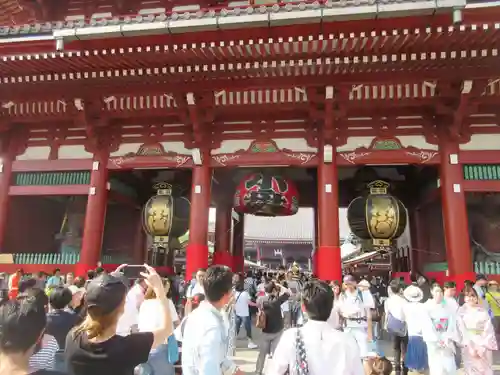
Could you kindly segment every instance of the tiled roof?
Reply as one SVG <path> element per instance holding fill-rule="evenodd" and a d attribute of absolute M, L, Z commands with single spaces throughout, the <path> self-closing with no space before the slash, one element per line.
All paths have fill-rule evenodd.
<path fill-rule="evenodd" d="M 261 17 L 253 17 L 258 24 L 264 26 L 277 26 L 297 23 L 297 21 L 314 19 L 327 21 L 341 19 L 348 15 L 355 19 L 363 19 L 365 14 L 373 14 L 373 18 L 383 16 L 387 17 L 404 8 L 404 3 L 413 3 L 415 0 L 386 0 L 387 5 L 400 5 L 400 7 L 380 7 L 375 0 L 346 0 L 322 2 L 307 0 L 294 3 L 251 5 L 243 1 L 225 3 L 212 8 L 204 9 L 202 4 L 197 4 L 194 0 L 187 11 L 185 6 L 177 6 L 172 2 L 172 7 L 155 10 L 142 9 L 147 14 L 127 15 L 114 15 L 110 14 L 101 16 L 94 15 L 85 19 L 83 14 L 77 19 L 49 22 L 34 22 L 18 25 L 11 25 L 10 18 L 0 15 L 0 25 L 6 25 L 0 28 L 0 37 L 33 34 L 49 34 L 55 31 L 55 35 L 71 36 L 71 30 L 82 29 L 93 27 L 101 27 L 101 32 L 106 32 L 106 27 L 117 26 L 121 28 L 113 32 L 126 36 L 129 27 L 130 33 L 137 32 L 137 25 L 145 25 L 157 29 L 163 26 L 170 32 L 182 32 L 199 30 L 200 23 L 205 27 L 201 30 L 240 27 L 253 19 L 247 17 L 255 14 Z M 465 5 L 462 0 L 456 0 L 451 2 L 431 4 L 428 8 L 426 3 L 421 10 L 426 11 Z M 192 25 L 185 23 L 192 19 Z"/>

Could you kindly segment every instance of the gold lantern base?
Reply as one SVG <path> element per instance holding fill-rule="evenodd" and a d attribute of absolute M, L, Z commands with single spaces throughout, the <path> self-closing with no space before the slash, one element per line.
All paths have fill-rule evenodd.
<path fill-rule="evenodd" d="M 376 238 L 372 239 L 372 242 L 374 250 L 381 252 L 387 252 L 391 251 L 391 240 L 389 239 L 374 239 Z"/>
<path fill-rule="evenodd" d="M 154 236 L 153 239 L 153 243 L 158 244 L 159 246 L 168 244 L 169 240 L 169 236 Z"/>

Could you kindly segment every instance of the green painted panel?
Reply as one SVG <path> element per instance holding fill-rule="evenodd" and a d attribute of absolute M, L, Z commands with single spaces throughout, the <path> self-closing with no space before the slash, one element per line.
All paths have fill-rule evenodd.
<path fill-rule="evenodd" d="M 446 271 L 448 270 L 448 266 L 447 262 L 437 262 L 435 263 L 428 263 L 424 265 L 424 272 L 441 272 Z"/>
<path fill-rule="evenodd" d="M 22 172 L 14 173 L 13 180 L 13 186 L 44 186 L 67 185 L 86 185 L 90 184 L 90 171 L 69 171 L 67 172 Z"/>
<path fill-rule="evenodd" d="M 464 175 L 464 180 L 500 180 L 500 164 L 498 165 L 464 165 L 463 169 Z"/>

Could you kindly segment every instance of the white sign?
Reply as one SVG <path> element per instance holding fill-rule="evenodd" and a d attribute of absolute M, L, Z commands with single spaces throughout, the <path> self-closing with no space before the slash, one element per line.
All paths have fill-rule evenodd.
<path fill-rule="evenodd" d="M 280 249 L 274 249 L 274 256 L 282 256 L 282 250 Z"/>

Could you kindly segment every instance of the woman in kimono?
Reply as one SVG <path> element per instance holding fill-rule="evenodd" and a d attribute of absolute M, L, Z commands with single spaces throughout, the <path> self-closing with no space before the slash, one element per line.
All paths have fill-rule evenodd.
<path fill-rule="evenodd" d="M 493 375 L 493 351 L 497 349 L 497 343 L 491 319 L 487 311 L 482 306 L 476 291 L 471 287 L 466 287 L 463 292 L 464 298 L 464 304 L 458 311 L 457 325 L 460 336 L 460 344 L 462 348 L 462 354 L 465 375 Z"/>
<path fill-rule="evenodd" d="M 427 348 L 429 371 L 429 375 L 453 375 L 457 374 L 455 358 L 455 344 L 458 340 L 458 333 L 456 327 L 456 314 L 446 307 L 443 291 L 439 284 L 434 284 L 431 289 L 431 298 L 425 304 L 427 312 L 426 321 L 423 327 L 423 338 L 426 344 Z"/>

